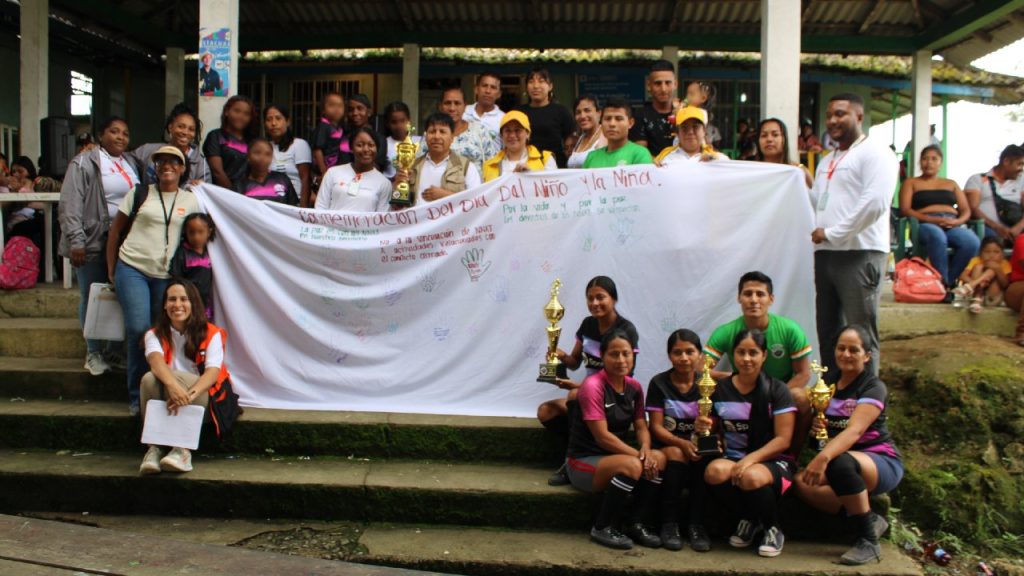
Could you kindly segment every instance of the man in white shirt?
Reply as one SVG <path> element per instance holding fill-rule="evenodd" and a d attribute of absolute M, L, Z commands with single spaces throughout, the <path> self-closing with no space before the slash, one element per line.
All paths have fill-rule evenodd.
<path fill-rule="evenodd" d="M 1018 204 L 1024 204 L 1024 148 L 1014 145 L 1008 145 L 1000 154 L 999 163 L 988 172 L 972 175 L 964 185 L 964 191 L 972 211 L 972 218 L 985 220 L 986 236 L 994 236 L 1012 242 L 1024 229 L 1024 219 L 1014 223 L 1005 221 L 999 215 L 994 194 L 1006 201 Z"/>
<path fill-rule="evenodd" d="M 848 324 L 859 324 L 868 330 L 873 341 L 865 344 L 872 348 L 873 359 L 869 367 L 877 376 L 879 355 L 878 316 L 880 293 L 890 247 L 890 206 L 898 178 L 898 164 L 892 153 L 882 144 L 869 140 L 862 130 L 864 104 L 859 94 L 843 93 L 832 97 L 828 105 L 826 122 L 828 134 L 838 145 L 837 149 L 818 164 L 813 188 L 809 191 L 817 220 L 811 238 L 815 246 L 815 277 L 817 324 L 822 362 L 832 373 L 836 372 L 834 344 L 840 330 Z"/>
<path fill-rule="evenodd" d="M 495 72 L 485 72 L 477 77 L 474 94 L 476 101 L 472 106 L 467 107 L 462 118 L 467 121 L 478 121 L 482 123 L 489 129 L 496 133 L 500 132 L 499 126 L 504 113 L 496 104 L 501 93 L 500 79 Z"/>
<path fill-rule="evenodd" d="M 479 186 L 482 182 L 480 173 L 475 164 L 468 159 L 450 151 L 454 136 L 454 122 L 449 114 L 436 112 L 427 117 L 423 137 L 427 147 L 427 154 L 417 158 L 409 170 L 397 170 L 394 182 L 396 186 L 402 182 L 408 182 L 417 202 L 420 197 L 427 202 L 432 202 L 464 190 Z"/>

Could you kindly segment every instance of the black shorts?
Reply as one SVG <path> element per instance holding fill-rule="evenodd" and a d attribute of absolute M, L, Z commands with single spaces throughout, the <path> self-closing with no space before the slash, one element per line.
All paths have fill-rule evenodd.
<path fill-rule="evenodd" d="M 784 495 L 790 488 L 793 484 L 797 465 L 793 462 L 785 459 L 768 460 L 759 463 L 767 467 L 773 478 L 772 487 L 775 494 L 780 497 Z M 734 462 L 739 462 L 738 458 L 727 458 Z"/>

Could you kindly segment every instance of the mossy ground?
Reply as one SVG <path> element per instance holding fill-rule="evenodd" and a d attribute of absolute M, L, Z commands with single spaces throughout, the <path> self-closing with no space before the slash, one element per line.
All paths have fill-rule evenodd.
<path fill-rule="evenodd" d="M 1019 558 L 1024 547 L 1024 351 L 1013 343 L 998 338 L 961 334 L 948 334 L 884 343 L 882 375 L 890 390 L 888 414 L 892 433 L 905 458 L 907 473 L 900 487 L 891 496 L 903 520 L 940 537 L 945 547 L 989 557 Z"/>

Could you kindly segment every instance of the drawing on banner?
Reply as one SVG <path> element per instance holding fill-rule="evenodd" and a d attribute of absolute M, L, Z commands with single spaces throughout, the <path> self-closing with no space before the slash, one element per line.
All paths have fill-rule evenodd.
<path fill-rule="evenodd" d="M 635 220 L 625 216 L 618 216 L 611 226 L 615 238 L 619 245 L 625 246 L 635 240 L 640 239 L 639 235 L 634 234 Z"/>
<path fill-rule="evenodd" d="M 444 280 L 438 280 L 436 272 L 431 272 L 420 275 L 419 278 L 421 289 L 426 293 L 431 293 L 440 288 L 444 284 Z"/>
<path fill-rule="evenodd" d="M 201 31 L 199 50 L 199 88 L 200 96 L 213 97 L 211 96 L 224 97 L 231 95 L 229 86 L 231 54 L 231 32 L 229 28 L 222 28 L 204 36 Z"/>
<path fill-rule="evenodd" d="M 593 239 L 591 235 L 587 234 L 584 238 L 583 242 L 582 251 L 586 253 L 593 252 L 597 250 L 597 246 Z"/>
<path fill-rule="evenodd" d="M 484 261 L 485 251 L 479 248 L 469 248 L 465 253 L 461 260 L 462 264 L 468 271 L 471 282 L 477 282 L 482 275 L 491 267 L 491 260 Z"/>
<path fill-rule="evenodd" d="M 440 317 L 435 321 L 435 325 L 433 332 L 434 337 L 437 341 L 442 342 L 448 339 L 452 331 L 451 326 L 452 322 L 451 318 L 445 317 Z"/>
<path fill-rule="evenodd" d="M 384 300 L 387 306 L 392 306 L 402 299 L 402 295 L 401 291 L 397 289 L 392 281 L 388 280 L 385 284 Z"/>
<path fill-rule="evenodd" d="M 396 321 L 393 320 L 388 322 L 385 329 L 388 335 L 392 335 L 396 334 L 400 328 L 400 324 Z"/>
<path fill-rule="evenodd" d="M 503 275 L 499 275 L 495 279 L 488 291 L 488 293 L 493 301 L 499 303 L 507 303 L 509 296 L 509 282 L 507 277 Z"/>
<path fill-rule="evenodd" d="M 682 327 L 684 322 L 680 310 L 681 304 L 677 301 L 670 301 L 661 303 L 661 310 L 662 318 L 660 324 L 663 332 L 667 334 L 672 332 Z"/>

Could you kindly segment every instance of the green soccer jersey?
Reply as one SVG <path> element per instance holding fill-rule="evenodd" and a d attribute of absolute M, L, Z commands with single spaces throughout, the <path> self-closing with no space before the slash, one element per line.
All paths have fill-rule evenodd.
<path fill-rule="evenodd" d="M 769 314 L 769 324 L 764 332 L 768 350 L 767 357 L 763 369 L 767 374 L 787 383 L 793 375 L 792 363 L 809 355 L 812 349 L 802 328 L 793 320 L 780 316 Z M 737 334 L 747 327 L 742 316 L 716 328 L 706 343 L 705 352 L 713 357 L 717 362 L 724 354 L 735 368 L 732 351 L 733 342 Z"/>
<path fill-rule="evenodd" d="M 603 168 L 642 164 L 653 164 L 653 159 L 647 148 L 632 142 L 627 142 L 624 146 L 612 152 L 608 152 L 607 147 L 591 151 L 586 158 L 583 168 Z"/>

